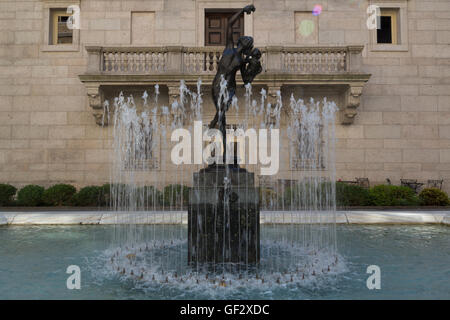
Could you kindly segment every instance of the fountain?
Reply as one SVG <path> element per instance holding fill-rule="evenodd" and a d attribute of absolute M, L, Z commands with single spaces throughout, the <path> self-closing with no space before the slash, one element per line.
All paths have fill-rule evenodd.
<path fill-rule="evenodd" d="M 218 64 L 218 71 L 212 85 L 212 96 L 217 113 L 210 125 L 201 132 L 203 137 L 219 132 L 223 140 L 215 142 L 202 163 L 173 165 L 170 160 L 171 148 L 169 133 L 185 127 L 191 134 L 195 129 L 195 121 L 203 121 L 202 83 L 200 79 L 195 88 L 190 88 L 180 79 L 180 97 L 169 106 L 160 105 L 158 85 L 143 92 L 141 102 L 121 92 L 112 103 L 104 102 L 105 114 L 112 117 L 111 136 L 113 142 L 110 193 L 111 206 L 116 212 L 114 237 L 108 267 L 121 276 L 150 284 L 194 287 L 201 284 L 226 288 L 302 283 L 333 272 L 340 262 L 336 251 L 335 214 L 334 122 L 337 109 L 335 103 L 327 100 L 306 102 L 291 95 L 288 107 L 284 107 L 281 92 L 277 92 L 274 105 L 268 102 L 266 91 L 261 87 L 259 102 L 253 98 L 251 82 L 260 71 L 260 50 L 253 48 L 252 37 L 241 37 L 235 49 L 231 36 Z M 281 131 L 282 140 L 275 151 L 289 152 L 289 169 L 284 168 L 273 175 L 260 175 L 262 164 L 241 161 L 250 157 L 238 141 L 246 140 L 244 134 L 256 128 L 273 138 Z M 235 74 L 239 70 L 242 76 L 245 90 L 245 106 L 241 109 L 236 93 Z M 256 8 L 250 4 L 229 20 L 229 27 L 241 13 L 251 14 Z M 233 127 L 227 126 L 226 115 L 235 112 Z M 142 222 L 153 226 L 144 230 Z M 282 123 L 282 114 L 286 115 L 286 123 Z"/>
<path fill-rule="evenodd" d="M 257 192 L 254 183 L 254 174 L 238 166 L 237 157 L 227 157 L 226 113 L 235 99 L 236 83 L 236 71 L 240 71 L 245 84 L 250 84 L 256 75 L 262 71 L 259 50 L 253 48 L 253 37 L 240 37 L 235 49 L 232 31 L 233 23 L 244 13 L 251 14 L 256 8 L 250 4 L 235 14 L 229 19 L 227 27 L 227 43 L 218 65 L 218 70 L 212 84 L 212 96 L 216 110 L 216 114 L 210 125 L 210 130 L 218 125 L 222 139 L 222 148 L 223 158 L 217 157 L 214 163 L 194 174 L 188 214 L 188 261 L 192 263 L 255 263 L 259 262 L 259 234 L 260 230 L 259 223 L 260 218 Z"/>

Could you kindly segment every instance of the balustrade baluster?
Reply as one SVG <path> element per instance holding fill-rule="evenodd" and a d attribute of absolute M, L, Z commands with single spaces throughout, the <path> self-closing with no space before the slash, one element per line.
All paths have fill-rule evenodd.
<path fill-rule="evenodd" d="M 217 57 L 217 52 L 213 52 L 213 57 L 212 70 L 208 70 L 211 72 L 216 72 L 217 68 L 217 62 L 218 64 Z"/>
<path fill-rule="evenodd" d="M 123 69 L 124 67 L 124 72 L 128 72 L 130 65 L 130 61 L 129 57 L 128 52 L 124 52 L 123 54 L 124 58 L 124 64 Z"/>
<path fill-rule="evenodd" d="M 109 59 L 108 57 L 108 53 L 103 53 L 103 64 L 101 70 L 102 71 L 109 71 L 108 68 Z"/>
<path fill-rule="evenodd" d="M 156 53 L 157 60 L 156 63 L 156 71 L 159 72 L 160 72 L 161 68 L 161 57 L 160 53 Z"/>
<path fill-rule="evenodd" d="M 331 70 L 331 72 L 335 72 L 336 70 L 336 52 L 333 52 L 332 55 Z"/>
<path fill-rule="evenodd" d="M 157 53 L 153 52 L 155 51 L 150 51 L 149 54 L 149 71 L 152 72 L 156 72 L 157 70 Z"/>
<path fill-rule="evenodd" d="M 106 70 L 107 71 L 115 72 L 114 67 L 115 69 L 115 58 L 116 60 L 115 54 L 114 52 L 110 52 L 108 53 L 109 59 L 109 61 L 108 66 Z"/>
<path fill-rule="evenodd" d="M 318 52 L 317 57 L 318 55 L 317 64 L 317 71 L 319 72 L 323 72 L 322 66 L 323 68 L 323 64 L 322 57 L 323 59 L 323 54 L 322 52 Z"/>
<path fill-rule="evenodd" d="M 291 72 L 293 71 L 293 66 L 295 62 L 295 58 L 293 54 L 291 53 L 289 53 L 289 60 L 288 71 Z"/>
<path fill-rule="evenodd" d="M 341 53 L 338 51 L 336 54 L 337 59 L 336 60 L 336 72 L 338 72 L 340 68 L 341 58 Z"/>
<path fill-rule="evenodd" d="M 289 63 L 288 70 L 291 71 L 295 71 L 295 65 L 294 67 L 293 63 Z M 300 69 L 301 67 L 303 56 L 302 58 L 303 54 L 303 53 L 300 52 L 298 58 L 296 58 L 301 60 L 299 60 L 300 62 Z M 294 53 L 289 53 L 289 56 L 294 56 Z M 295 57 L 294 60 L 290 59 L 291 61 L 295 61 Z"/>
<path fill-rule="evenodd" d="M 326 52 L 326 56 L 325 69 L 327 73 L 330 72 L 330 66 L 329 62 L 330 56 L 330 52 L 328 49 Z"/>
<path fill-rule="evenodd" d="M 304 60 L 304 71 L 305 73 L 309 72 L 310 68 L 309 62 L 310 64 L 310 55 L 308 51 L 305 51 Z"/>
<path fill-rule="evenodd" d="M 138 52 L 137 55 L 137 72 L 141 72 L 143 71 L 142 68 L 142 52 Z"/>
<path fill-rule="evenodd" d="M 191 63 L 190 58 L 191 60 L 190 55 L 192 53 L 188 52 L 187 52 L 185 56 L 185 70 L 188 74 L 190 71 Z"/>
<path fill-rule="evenodd" d="M 144 72 L 148 72 L 149 70 L 149 66 L 148 61 L 149 57 L 148 52 L 144 52 L 143 55 L 144 61 L 143 68 Z"/>

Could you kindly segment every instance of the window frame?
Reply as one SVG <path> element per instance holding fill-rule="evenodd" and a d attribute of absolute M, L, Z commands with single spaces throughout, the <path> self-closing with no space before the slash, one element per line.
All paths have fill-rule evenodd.
<path fill-rule="evenodd" d="M 50 15 L 51 27 L 49 31 L 51 30 L 51 34 L 52 36 L 49 35 L 49 45 L 72 45 L 74 40 L 73 33 L 74 30 L 72 30 L 72 42 L 70 43 L 58 43 L 58 28 L 59 24 L 58 19 L 60 17 L 69 17 L 71 16 L 67 11 L 54 9 L 51 9 Z"/>
<path fill-rule="evenodd" d="M 72 29 L 72 44 L 52 44 L 54 40 L 50 38 L 50 34 L 53 37 L 54 30 L 50 29 L 55 27 L 54 26 L 53 16 L 52 12 L 59 11 L 65 11 L 66 13 L 68 7 L 72 5 L 76 5 L 80 6 L 80 0 L 65 1 L 57 0 L 43 0 L 43 17 L 42 40 L 40 50 L 43 52 L 80 52 L 80 29 Z M 68 17 L 71 14 L 67 13 Z"/>
<path fill-rule="evenodd" d="M 395 22 L 391 25 L 396 28 L 393 38 L 394 42 L 394 35 L 396 38 L 396 43 L 387 44 L 383 43 L 377 43 L 377 29 L 369 30 L 370 36 L 370 45 L 369 47 L 371 52 L 405 52 L 409 51 L 408 36 L 408 27 L 407 4 L 407 0 L 371 0 L 369 4 L 379 6 L 381 17 L 395 11 L 396 15 Z"/>
<path fill-rule="evenodd" d="M 390 17 L 391 19 L 391 36 L 392 42 L 390 43 L 379 43 L 378 40 L 378 35 L 377 38 L 377 44 L 390 44 L 395 45 L 399 44 L 398 39 L 398 20 L 399 10 L 393 9 L 381 9 L 380 17 Z"/>

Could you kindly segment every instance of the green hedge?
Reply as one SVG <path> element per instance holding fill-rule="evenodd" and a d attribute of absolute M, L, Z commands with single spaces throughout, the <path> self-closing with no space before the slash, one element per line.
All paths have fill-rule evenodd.
<path fill-rule="evenodd" d="M 337 206 L 366 206 L 372 204 L 370 193 L 368 189 L 355 185 L 351 185 L 340 182 L 336 182 L 336 202 Z"/>
<path fill-rule="evenodd" d="M 67 184 L 57 184 L 50 187 L 44 191 L 43 196 L 44 204 L 52 206 L 60 206 L 73 204 L 71 203 L 72 198 L 76 192 L 76 188 L 74 186 Z"/>
<path fill-rule="evenodd" d="M 277 207 L 278 201 L 278 196 L 277 192 L 269 188 L 265 188 L 261 187 L 260 189 L 259 187 L 259 203 L 261 207 L 261 208 L 268 209 L 273 209 Z"/>
<path fill-rule="evenodd" d="M 314 206 L 319 207 L 325 207 L 330 206 L 333 202 L 331 198 L 332 186 L 331 182 L 322 182 L 317 185 L 314 185 L 310 183 L 301 184 L 297 184 L 291 188 L 292 187 L 288 187 L 284 189 L 283 203 L 281 204 L 282 208 L 288 209 L 292 207 L 293 209 L 300 208 L 309 208 Z"/>
<path fill-rule="evenodd" d="M 101 206 L 105 204 L 105 200 L 103 195 L 103 191 L 102 187 L 96 186 L 88 186 L 83 188 L 77 193 L 72 197 L 72 204 L 78 206 Z"/>
<path fill-rule="evenodd" d="M 370 189 L 371 205 L 378 206 L 416 206 L 420 204 L 420 200 L 419 199 L 411 188 L 405 186 L 383 185 L 377 185 Z"/>
<path fill-rule="evenodd" d="M 17 194 L 17 202 L 13 201 L 17 190 L 14 186 L 7 184 L 0 184 L 0 206 L 4 206 L 17 204 L 23 206 L 37 206 L 44 205 L 58 206 L 65 205 L 88 206 L 106 206 L 111 205 L 111 193 L 116 197 L 126 200 L 128 186 L 124 184 L 106 184 L 102 186 L 89 186 L 82 188 L 77 194 L 74 186 L 66 184 L 58 184 L 51 187 L 46 190 L 42 187 L 37 185 L 28 185 L 20 189 Z M 412 189 L 404 186 L 380 185 L 367 189 L 354 185 L 336 182 L 336 204 L 341 207 L 350 206 L 415 206 L 419 205 L 442 206 L 450 205 L 450 199 L 446 193 L 436 188 L 425 188 L 418 197 Z M 281 196 L 274 190 L 263 188 L 259 189 L 261 207 L 277 207 L 287 208 L 291 207 L 295 208 L 308 207 L 312 205 L 325 206 L 332 204 L 330 197 L 332 189 L 332 184 L 328 182 L 323 182 L 313 188 L 310 184 L 297 185 L 292 188 L 286 188 Z M 162 192 L 152 186 L 141 187 L 136 190 L 137 198 L 137 205 L 149 208 L 153 206 L 179 206 L 183 198 L 183 206 L 187 206 L 189 202 L 189 192 L 190 188 L 184 185 L 175 184 L 166 186 Z"/>
<path fill-rule="evenodd" d="M 185 205 L 186 207 L 189 203 L 189 187 L 188 187 L 184 185 L 176 184 L 172 184 L 174 185 L 169 185 L 164 188 L 163 193 L 163 200 L 164 206 L 168 207 L 169 206 L 175 206 L 180 205 L 182 199 L 184 207 Z"/>
<path fill-rule="evenodd" d="M 45 190 L 43 187 L 36 185 L 27 185 L 19 190 L 17 197 L 17 203 L 22 206 L 39 206 L 43 204 L 43 194 Z"/>
<path fill-rule="evenodd" d="M 150 208 L 154 206 L 158 206 L 162 204 L 163 200 L 162 192 L 153 186 L 145 186 L 143 187 L 142 187 L 137 190 L 138 198 L 138 205 L 142 207 Z"/>
<path fill-rule="evenodd" d="M 0 206 L 5 206 L 13 204 L 13 198 L 15 195 L 17 190 L 18 189 L 13 186 L 9 184 L 0 184 Z"/>
<path fill-rule="evenodd" d="M 419 195 L 419 199 L 420 199 L 422 205 L 439 206 L 445 206 L 450 205 L 450 201 L 448 195 L 444 192 L 439 189 L 435 188 L 424 188 Z"/>

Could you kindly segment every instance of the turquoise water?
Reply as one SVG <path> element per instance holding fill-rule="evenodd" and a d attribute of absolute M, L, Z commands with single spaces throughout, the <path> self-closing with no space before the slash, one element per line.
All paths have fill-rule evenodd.
<path fill-rule="evenodd" d="M 450 299 L 450 229 L 445 226 L 422 225 L 418 226 L 357 226 L 339 225 L 337 229 L 338 251 L 342 260 L 339 272 L 318 277 L 301 285 L 280 285 L 252 286 L 246 289 L 202 288 L 194 287 L 188 289 L 174 286 L 154 285 L 143 284 L 139 281 L 121 278 L 116 274 L 107 271 L 105 250 L 109 248 L 113 226 L 0 226 L 0 299 L 209 299 L 213 298 L 240 299 Z M 69 290 L 66 286 L 67 275 L 66 270 L 69 265 L 78 265 L 81 270 L 81 290 Z M 378 265 L 381 270 L 381 290 L 368 290 L 366 284 L 366 279 L 370 276 L 366 272 L 368 265 Z"/>

